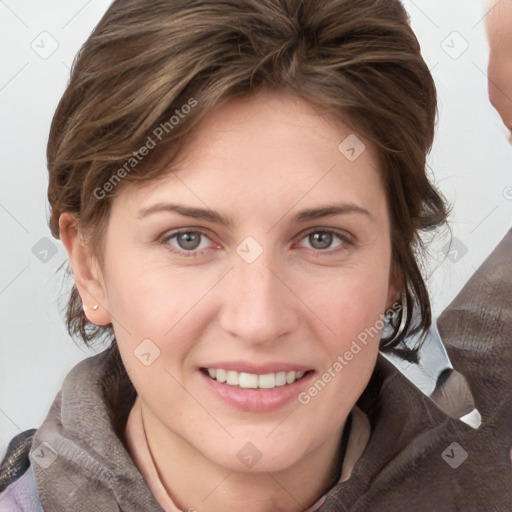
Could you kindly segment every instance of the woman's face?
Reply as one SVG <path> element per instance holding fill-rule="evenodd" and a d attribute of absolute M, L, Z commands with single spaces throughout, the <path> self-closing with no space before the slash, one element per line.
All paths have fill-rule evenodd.
<path fill-rule="evenodd" d="M 281 471 L 337 444 L 344 421 L 369 380 L 378 352 L 382 315 L 396 298 L 397 290 L 390 281 L 391 252 L 388 208 L 375 150 L 344 125 L 319 115 L 307 104 L 291 95 L 271 93 L 230 102 L 205 119 L 184 150 L 180 163 L 159 182 L 126 186 L 114 201 L 104 241 L 103 292 L 100 303 L 112 321 L 122 358 L 152 424 L 162 435 L 225 468 L 237 471 Z"/>

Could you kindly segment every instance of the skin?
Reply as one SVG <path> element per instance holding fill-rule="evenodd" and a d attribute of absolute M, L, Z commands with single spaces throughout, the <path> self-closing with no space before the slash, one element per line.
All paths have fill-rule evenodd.
<path fill-rule="evenodd" d="M 112 322 L 123 361 L 138 392 L 137 407 L 141 407 L 148 440 L 160 477 L 173 501 L 184 510 L 194 506 L 199 510 L 296 511 L 305 509 L 320 497 L 336 463 L 335 455 L 346 418 L 368 382 L 376 362 L 379 340 L 375 336 L 307 406 L 293 400 L 275 412 L 242 411 L 212 395 L 199 368 L 220 361 L 241 361 L 259 364 L 284 361 L 311 368 L 319 378 L 350 346 L 359 333 L 373 324 L 396 300 L 400 284 L 391 279 L 391 251 L 389 211 L 375 150 L 367 140 L 365 151 L 352 163 L 337 148 L 352 131 L 341 122 L 322 116 L 301 99 L 280 93 L 266 93 L 231 101 L 205 119 L 189 141 L 177 166 L 158 182 L 125 186 L 115 199 L 104 240 L 104 259 L 101 266 L 80 238 L 72 217 L 65 212 L 60 219 L 62 235 L 84 305 L 99 304 L 98 310 L 85 309 L 90 322 L 102 325 Z M 217 211 L 232 220 L 230 227 L 164 210 L 139 218 L 139 211 L 160 203 L 171 203 Z M 349 212 L 303 221 L 293 219 L 299 211 L 339 203 L 354 204 L 368 212 Z M 206 233 L 193 257 L 187 256 L 172 233 L 177 228 Z M 133 351 L 147 337 L 162 351 L 150 366 L 142 365 Z M 235 250 L 248 235 L 254 238 L 264 251 L 253 263 L 247 263 Z M 251 469 L 244 466 L 236 455 L 248 441 L 255 445 L 263 456 Z M 337 232 L 327 249 L 308 236 L 311 229 L 318 233 L 329 229 Z"/>
<path fill-rule="evenodd" d="M 489 41 L 490 53 L 488 67 L 488 88 L 490 101 L 499 114 L 503 122 L 509 131 L 509 139 L 512 143 L 510 132 L 512 128 L 512 0 L 492 0 L 487 2 L 488 12 L 486 19 L 486 25 Z"/>

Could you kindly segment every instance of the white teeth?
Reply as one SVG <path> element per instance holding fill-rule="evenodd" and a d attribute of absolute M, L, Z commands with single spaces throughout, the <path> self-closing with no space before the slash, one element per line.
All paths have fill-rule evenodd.
<path fill-rule="evenodd" d="M 261 375 L 242 372 L 238 372 L 231 370 L 227 371 L 222 369 L 208 368 L 208 373 L 211 378 L 216 380 L 221 383 L 225 383 L 228 385 L 248 389 L 271 389 L 293 383 L 303 377 L 305 372 L 299 371 L 291 371 L 287 372 L 283 371 Z"/>
<path fill-rule="evenodd" d="M 275 375 L 276 374 L 273 373 L 269 374 L 259 375 L 258 382 L 259 388 L 267 389 L 271 389 L 275 387 L 276 387 L 275 382 Z"/>
<path fill-rule="evenodd" d="M 254 389 L 258 387 L 258 376 L 255 374 L 244 373 L 240 373 L 239 376 L 239 386 L 242 388 L 254 388 Z"/>
<path fill-rule="evenodd" d="M 234 386 L 238 386 L 239 384 L 239 373 L 235 371 L 227 371 L 227 376 L 226 383 L 229 385 Z"/>
<path fill-rule="evenodd" d="M 275 385 L 278 386 L 282 386 L 286 384 L 286 372 L 283 371 L 281 372 L 276 373 L 275 381 Z"/>

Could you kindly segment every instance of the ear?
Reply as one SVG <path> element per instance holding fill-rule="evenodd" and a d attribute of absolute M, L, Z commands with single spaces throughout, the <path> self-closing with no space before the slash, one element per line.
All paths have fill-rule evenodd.
<path fill-rule="evenodd" d="M 90 249 L 84 241 L 79 231 L 75 218 L 70 213 L 66 212 L 59 216 L 59 229 L 60 237 L 66 249 L 71 265 L 76 285 L 84 307 L 84 311 L 87 318 L 91 323 L 101 326 L 111 323 L 111 316 L 109 312 L 106 291 L 99 264 L 92 254 Z"/>

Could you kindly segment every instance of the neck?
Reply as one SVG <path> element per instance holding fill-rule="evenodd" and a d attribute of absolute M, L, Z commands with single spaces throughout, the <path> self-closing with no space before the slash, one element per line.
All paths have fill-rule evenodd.
<path fill-rule="evenodd" d="M 208 459 L 184 439 L 169 431 L 138 398 L 130 415 L 129 421 L 141 421 L 150 455 L 145 462 L 139 457 L 134 457 L 142 473 L 146 475 L 153 474 L 157 482 L 148 481 L 148 485 L 158 501 L 167 501 L 166 497 L 159 499 L 159 489 L 163 486 L 168 497 L 182 510 L 208 512 L 223 510 L 227 512 L 243 510 L 250 512 L 262 512 L 270 510 L 277 512 L 303 512 L 313 505 L 325 491 L 338 481 L 340 431 L 335 432 L 320 448 L 309 454 L 305 454 L 297 464 L 275 472 L 241 472 L 222 467 Z M 149 468 L 140 468 L 141 464 L 153 464 L 157 474 Z M 129 443 L 131 451 L 139 449 Z M 129 441 L 130 433 L 127 425 L 127 437 Z"/>

